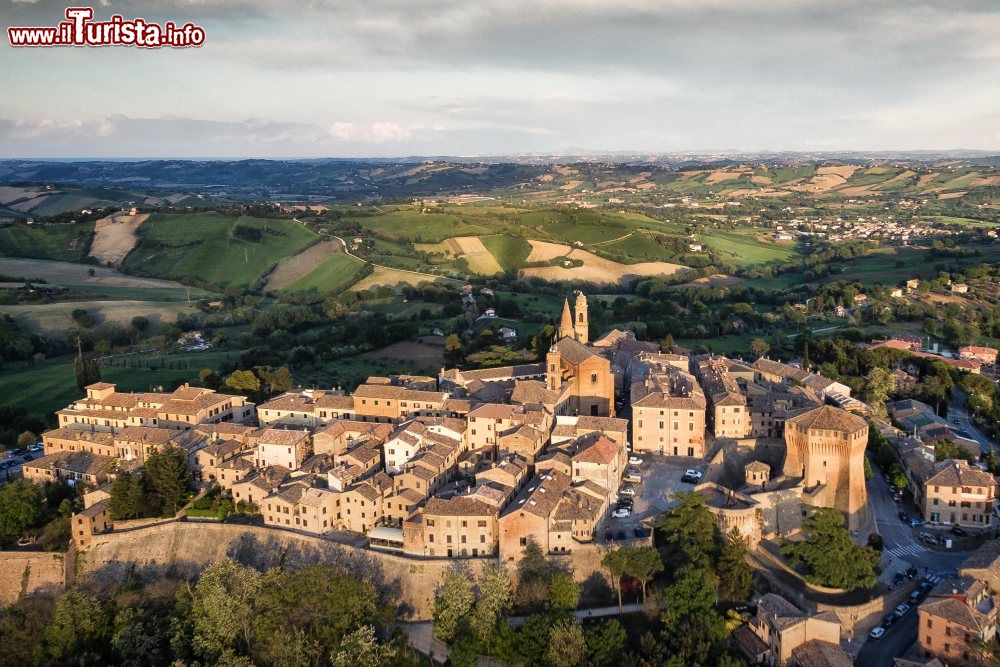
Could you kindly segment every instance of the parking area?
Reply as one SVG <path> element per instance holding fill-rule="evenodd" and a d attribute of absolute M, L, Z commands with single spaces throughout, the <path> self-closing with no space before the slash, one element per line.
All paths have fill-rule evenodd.
<path fill-rule="evenodd" d="M 640 454 L 642 461 L 639 465 L 629 465 L 628 468 L 636 468 L 640 472 L 641 481 L 637 483 L 629 483 L 636 491 L 629 516 L 624 518 L 609 517 L 605 530 L 605 538 L 610 535 L 612 539 L 622 539 L 621 535 L 632 538 L 636 527 L 646 519 L 662 514 L 675 505 L 674 494 L 693 490 L 695 484 L 681 481 L 687 471 L 691 469 L 703 474 L 707 465 L 703 460 L 684 457 L 671 457 L 649 454 Z"/>
<path fill-rule="evenodd" d="M 41 443 L 25 448 L 21 448 L 4 451 L 0 457 L 0 484 L 21 477 L 23 463 L 36 459 L 43 455 L 43 448 Z"/>

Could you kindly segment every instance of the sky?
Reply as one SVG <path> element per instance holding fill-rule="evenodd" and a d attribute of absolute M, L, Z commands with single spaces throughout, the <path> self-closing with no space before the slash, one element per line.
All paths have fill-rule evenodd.
<path fill-rule="evenodd" d="M 156 21 L 195 22 L 207 31 L 201 48 L 149 50 L 129 47 L 14 49 L 6 39 L 8 26 L 50 26 L 61 21 L 67 2 L 0 0 L 0 157 L 328 157 L 459 156 L 601 152 L 915 150 L 1000 149 L 1000 3 L 995 0 L 507 0 L 92 0 L 97 20 L 116 14 Z"/>

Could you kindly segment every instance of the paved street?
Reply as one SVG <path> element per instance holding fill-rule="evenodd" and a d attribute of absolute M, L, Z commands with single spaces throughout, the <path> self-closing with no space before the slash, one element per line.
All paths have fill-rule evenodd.
<path fill-rule="evenodd" d="M 953 402 L 949 407 L 949 414 L 948 419 L 951 424 L 957 427 L 980 445 L 984 453 L 1000 449 L 975 427 L 965 406 L 965 393 L 960 389 L 956 388 L 954 392 Z M 958 423 L 954 424 L 957 419 Z"/>
<path fill-rule="evenodd" d="M 968 552 L 934 550 L 917 541 L 916 536 L 922 528 L 913 528 L 898 519 L 899 506 L 894 502 L 888 483 L 883 475 L 876 469 L 873 478 L 867 482 L 868 497 L 878 531 L 885 541 L 885 549 L 883 553 L 883 581 L 890 583 L 895 572 L 904 571 L 910 565 L 918 567 L 921 576 L 928 573 L 943 575 L 955 571 L 968 555 Z M 894 626 L 878 642 L 867 640 L 859 652 L 856 664 L 862 667 L 892 665 L 892 658 L 902 656 L 915 641 L 917 614 L 914 609 Z"/>

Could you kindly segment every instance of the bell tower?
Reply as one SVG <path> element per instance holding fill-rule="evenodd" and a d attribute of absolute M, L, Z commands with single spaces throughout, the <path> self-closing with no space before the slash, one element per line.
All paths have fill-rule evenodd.
<path fill-rule="evenodd" d="M 583 344 L 588 344 L 589 340 L 589 320 L 587 298 L 583 292 L 578 292 L 577 294 L 574 308 L 575 314 L 573 325 L 574 337 L 577 341 Z"/>
<path fill-rule="evenodd" d="M 561 356 L 557 344 L 553 344 L 550 348 L 546 356 L 546 387 L 550 390 L 558 390 L 562 383 L 562 369 Z"/>
<path fill-rule="evenodd" d="M 567 337 L 575 337 L 574 320 L 570 310 L 568 299 L 564 299 L 564 303 L 558 333 L 557 340 Z"/>

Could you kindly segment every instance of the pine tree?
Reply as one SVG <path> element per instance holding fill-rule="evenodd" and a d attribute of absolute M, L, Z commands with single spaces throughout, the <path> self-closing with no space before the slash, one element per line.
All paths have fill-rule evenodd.
<path fill-rule="evenodd" d="M 154 495 L 158 498 L 161 504 L 161 510 L 164 516 L 172 516 L 180 509 L 186 499 L 188 492 L 189 474 L 186 455 L 184 451 L 171 445 L 167 449 L 152 452 L 145 463 L 146 475 Z"/>

